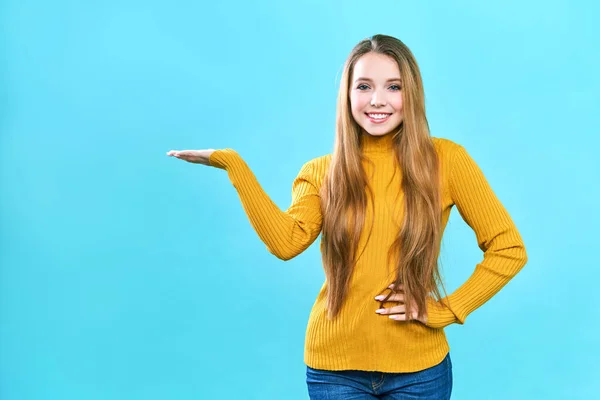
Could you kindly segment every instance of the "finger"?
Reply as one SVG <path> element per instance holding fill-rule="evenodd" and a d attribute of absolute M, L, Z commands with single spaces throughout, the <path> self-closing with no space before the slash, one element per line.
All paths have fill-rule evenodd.
<path fill-rule="evenodd" d="M 407 317 L 406 314 L 393 314 L 395 315 L 390 315 L 389 318 L 393 320 L 400 321 L 407 321 Z"/>
<path fill-rule="evenodd" d="M 187 150 L 178 150 L 180 151 L 174 150 L 172 150 L 168 152 L 167 155 L 176 156 L 186 156 L 193 155 L 193 151 Z"/>
<path fill-rule="evenodd" d="M 169 155 L 180 159 L 186 159 L 187 156 L 180 151 L 171 151 Z"/>
<path fill-rule="evenodd" d="M 183 154 L 189 156 L 194 156 L 194 157 L 198 156 L 202 156 L 202 154 L 208 150 L 182 150 L 184 151 L 179 151 L 179 154 Z"/>
<path fill-rule="evenodd" d="M 420 319 L 418 319 L 418 314 L 415 310 L 411 313 L 395 314 L 389 315 L 389 318 L 394 320 L 401 321 L 408 321 L 408 316 L 410 315 L 411 320 L 417 320 L 426 323 Z"/>
<path fill-rule="evenodd" d="M 395 301 L 404 302 L 405 299 L 405 295 L 402 293 L 392 293 L 386 301 L 386 302 L 391 301 Z M 383 301 L 386 297 L 386 295 L 379 295 L 375 297 L 375 300 L 379 301 Z"/>
<path fill-rule="evenodd" d="M 376 310 L 376 313 L 383 315 L 394 314 L 404 313 L 405 311 L 405 306 L 403 305 L 393 307 L 389 308 L 381 308 Z"/>
<path fill-rule="evenodd" d="M 404 285 L 403 284 L 399 284 L 396 289 L 396 285 L 394 284 L 392 284 L 387 287 L 394 290 L 402 290 L 404 289 Z"/>

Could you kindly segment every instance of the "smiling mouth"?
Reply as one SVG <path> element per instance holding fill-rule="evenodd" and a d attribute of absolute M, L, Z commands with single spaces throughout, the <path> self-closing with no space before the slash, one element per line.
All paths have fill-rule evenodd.
<path fill-rule="evenodd" d="M 393 114 L 389 113 L 365 113 L 365 114 L 369 119 L 370 120 L 374 122 L 382 122 L 387 120 Z"/>

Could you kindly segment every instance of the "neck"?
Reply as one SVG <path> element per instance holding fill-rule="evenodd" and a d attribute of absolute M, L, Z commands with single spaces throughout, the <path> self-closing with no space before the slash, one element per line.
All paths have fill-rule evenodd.
<path fill-rule="evenodd" d="M 393 151 L 394 143 L 393 134 L 389 133 L 381 136 L 374 136 L 364 132 L 361 135 L 361 147 L 364 155 L 367 155 L 371 157 L 376 156 L 381 156 L 392 155 Z"/>

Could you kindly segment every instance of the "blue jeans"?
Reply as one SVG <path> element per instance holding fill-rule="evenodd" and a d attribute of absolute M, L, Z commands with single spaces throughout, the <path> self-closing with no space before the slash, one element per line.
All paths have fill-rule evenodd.
<path fill-rule="evenodd" d="M 421 371 L 406 373 L 392 373 L 352 370 L 333 371 L 316 369 L 307 366 L 306 379 L 310 400 L 361 400 L 374 399 L 397 400 L 421 399 L 426 400 L 445 400 L 450 399 L 452 388 L 452 364 L 449 352 L 442 362 L 434 366 Z"/>

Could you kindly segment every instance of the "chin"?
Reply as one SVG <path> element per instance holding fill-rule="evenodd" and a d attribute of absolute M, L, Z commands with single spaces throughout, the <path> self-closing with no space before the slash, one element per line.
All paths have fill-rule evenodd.
<path fill-rule="evenodd" d="M 386 128 L 388 129 L 375 129 L 377 130 L 370 129 L 370 130 L 363 127 L 363 131 L 371 135 L 372 136 L 385 136 L 385 135 L 394 133 L 398 128 L 401 125 L 399 124 L 392 129 Z"/>

